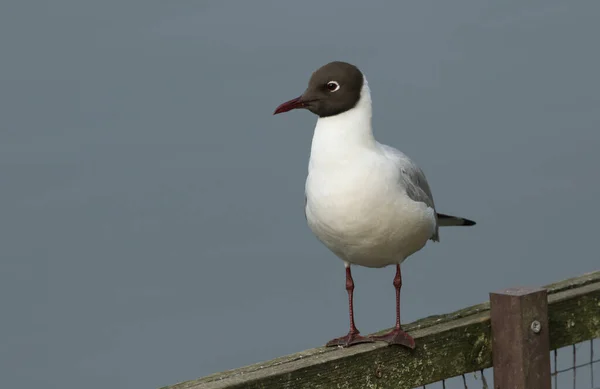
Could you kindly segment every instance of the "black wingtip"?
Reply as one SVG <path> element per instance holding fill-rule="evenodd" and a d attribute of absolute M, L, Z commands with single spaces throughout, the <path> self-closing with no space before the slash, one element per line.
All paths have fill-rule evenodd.
<path fill-rule="evenodd" d="M 471 226 L 476 225 L 476 222 L 475 221 L 463 218 L 464 222 L 463 225 L 466 226 Z"/>
<path fill-rule="evenodd" d="M 445 214 L 439 213 L 437 215 L 439 220 L 445 222 L 441 225 L 444 226 L 472 226 L 476 224 L 476 222 L 472 220 L 460 217 L 453 216 Z"/>

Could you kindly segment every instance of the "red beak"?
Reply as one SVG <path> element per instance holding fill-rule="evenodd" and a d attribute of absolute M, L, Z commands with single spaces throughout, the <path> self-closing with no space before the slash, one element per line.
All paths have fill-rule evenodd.
<path fill-rule="evenodd" d="M 274 115 L 281 113 L 287 112 L 294 109 L 300 108 L 304 108 L 305 104 L 302 100 L 302 96 L 300 96 L 296 98 L 286 102 L 282 104 L 277 107 L 273 114 Z"/>

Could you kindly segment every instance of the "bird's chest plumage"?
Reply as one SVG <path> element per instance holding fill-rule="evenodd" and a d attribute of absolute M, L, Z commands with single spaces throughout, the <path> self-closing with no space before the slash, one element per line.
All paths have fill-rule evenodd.
<path fill-rule="evenodd" d="M 385 193 L 388 189 L 378 175 L 372 175 L 369 168 L 353 169 L 351 165 L 335 169 L 322 169 L 310 172 L 306 182 L 307 212 L 311 215 L 314 222 L 322 225 L 322 227 L 352 235 L 362 232 L 369 227 L 376 227 L 380 216 L 393 208 L 394 204 L 390 204 L 389 200 L 381 200 L 386 198 Z"/>
<path fill-rule="evenodd" d="M 399 262 L 422 247 L 431 236 L 435 223 L 431 223 L 433 210 L 429 211 L 425 205 L 411 200 L 395 185 L 394 172 L 385 170 L 386 166 L 378 163 L 378 160 L 361 159 L 361 165 L 350 163 L 333 166 L 319 166 L 310 170 L 306 183 L 306 215 L 309 226 L 315 235 L 330 249 L 345 261 L 371 267 L 380 267 Z"/>

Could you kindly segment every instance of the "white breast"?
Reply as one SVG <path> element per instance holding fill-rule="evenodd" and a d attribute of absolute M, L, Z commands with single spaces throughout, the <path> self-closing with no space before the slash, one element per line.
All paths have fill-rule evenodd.
<path fill-rule="evenodd" d="M 369 174 L 369 170 L 353 169 L 350 164 L 347 170 L 338 170 L 336 174 L 325 170 L 311 172 L 307 178 L 306 187 L 307 202 L 306 213 L 308 224 L 315 235 L 331 250 L 346 262 L 369 267 L 380 267 L 401 262 L 410 255 L 422 248 L 434 232 L 435 222 L 434 211 L 423 203 L 414 202 L 395 187 L 386 183 L 379 174 Z M 371 166 L 375 169 L 376 163 Z"/>

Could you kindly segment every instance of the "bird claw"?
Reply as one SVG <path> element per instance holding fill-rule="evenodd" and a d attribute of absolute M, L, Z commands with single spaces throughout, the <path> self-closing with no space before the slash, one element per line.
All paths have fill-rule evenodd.
<path fill-rule="evenodd" d="M 383 335 L 373 335 L 368 337 L 374 341 L 383 341 L 389 344 L 393 344 L 400 345 L 413 349 L 415 348 L 415 342 L 413 338 L 401 329 L 396 328 L 391 331 Z"/>
<path fill-rule="evenodd" d="M 362 343 L 371 343 L 375 341 L 369 338 L 361 336 L 358 331 L 354 333 L 350 332 L 345 336 L 337 338 L 330 341 L 326 344 L 326 347 L 333 347 L 337 346 L 346 347 L 350 347 L 350 346 Z"/>

